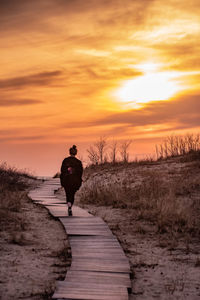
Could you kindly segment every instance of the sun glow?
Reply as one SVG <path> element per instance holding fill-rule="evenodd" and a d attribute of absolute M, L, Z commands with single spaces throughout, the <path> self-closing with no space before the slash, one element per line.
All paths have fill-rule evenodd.
<path fill-rule="evenodd" d="M 115 95 L 124 103 L 132 103 L 133 105 L 138 104 L 146 103 L 152 101 L 167 100 L 178 92 L 184 88 L 180 84 L 179 80 L 177 79 L 181 74 L 178 72 L 164 72 L 158 71 L 159 65 L 152 63 L 147 63 L 134 66 L 145 74 L 140 76 L 135 79 L 129 80 L 123 83 L 121 87 L 116 91 Z"/>

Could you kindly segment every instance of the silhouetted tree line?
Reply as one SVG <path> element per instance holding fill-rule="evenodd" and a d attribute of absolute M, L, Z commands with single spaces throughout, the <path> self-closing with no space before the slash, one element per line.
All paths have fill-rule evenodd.
<path fill-rule="evenodd" d="M 132 142 L 132 140 L 128 139 L 121 142 L 115 140 L 109 141 L 104 137 L 100 137 L 96 142 L 87 149 L 88 157 L 91 164 L 102 164 L 108 162 L 115 163 L 120 161 L 125 163 L 128 162 L 129 158 L 129 148 Z"/>
<path fill-rule="evenodd" d="M 156 153 L 157 159 L 161 159 L 180 155 L 184 155 L 189 153 L 191 152 L 195 152 L 200 150 L 200 135 L 196 134 L 188 133 L 189 134 L 179 136 L 177 135 L 173 135 L 166 137 L 162 143 L 158 145 L 156 145 Z"/>

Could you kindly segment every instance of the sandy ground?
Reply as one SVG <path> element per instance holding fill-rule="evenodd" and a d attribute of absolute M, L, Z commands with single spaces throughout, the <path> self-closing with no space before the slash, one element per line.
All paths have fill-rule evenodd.
<path fill-rule="evenodd" d="M 23 203 L 22 210 L 19 214 L 23 218 L 24 226 L 24 230 L 19 232 L 14 230 L 8 233 L 6 230 L 0 231 L 0 299 L 4 300 L 23 299 L 51 299 L 51 295 L 55 288 L 55 283 L 56 279 L 64 279 L 66 272 L 66 268 L 70 263 L 70 259 L 67 250 L 69 250 L 69 246 L 64 229 L 59 221 L 50 216 L 45 208 L 39 205 L 34 204 L 30 199 L 26 198 Z"/>
<path fill-rule="evenodd" d="M 158 234 L 156 226 L 149 222 L 144 220 L 140 220 L 134 215 L 133 211 L 105 206 L 86 205 L 80 204 L 79 193 L 76 194 L 76 205 L 79 205 L 95 215 L 102 217 L 108 224 L 112 231 L 118 238 L 124 250 L 130 261 L 132 272 L 132 292 L 129 298 L 130 300 L 151 299 L 182 299 L 193 300 L 200 299 L 200 245 L 197 239 L 191 239 L 181 241 L 180 236 L 178 241 L 175 235 L 172 240 L 167 234 Z M 61 189 L 57 194 L 59 198 L 64 198 L 64 191 Z"/>
<path fill-rule="evenodd" d="M 93 214 L 101 217 L 106 221 L 113 232 L 118 238 L 126 254 L 129 258 L 133 273 L 132 288 L 132 294 L 130 294 L 130 300 L 151 299 L 184 299 L 193 300 L 200 299 L 200 245 L 198 241 L 194 239 L 187 242 L 177 241 L 175 236 L 171 241 L 165 234 L 158 234 L 154 225 L 143 220 L 139 220 L 127 209 L 122 209 L 102 206 L 98 207 L 91 205 L 84 205 L 84 208 Z M 0 231 L 0 264 L 1 268 L 0 277 L 0 299 L 4 300 L 17 299 L 50 299 L 55 287 L 55 283 L 56 279 L 63 279 L 70 264 L 70 260 L 69 255 L 66 251 L 69 247 L 65 232 L 60 222 L 50 216 L 45 208 L 35 204 L 27 198 L 23 203 L 22 210 L 20 214 L 24 221 L 23 231 L 17 232 Z M 58 194 L 59 199 L 64 197 L 64 191 L 60 190 Z M 76 199 L 76 204 L 80 204 L 78 193 Z"/>

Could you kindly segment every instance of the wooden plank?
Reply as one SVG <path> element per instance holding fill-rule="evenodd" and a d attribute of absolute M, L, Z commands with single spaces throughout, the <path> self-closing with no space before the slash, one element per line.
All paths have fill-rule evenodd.
<path fill-rule="evenodd" d="M 94 231 L 97 230 L 101 230 L 106 231 L 111 233 L 111 229 L 110 231 L 109 227 L 107 227 L 101 224 L 99 225 L 86 225 L 88 224 L 77 226 L 63 224 L 64 226 L 65 228 L 66 226 L 67 232 L 73 230 L 90 230 Z"/>
<path fill-rule="evenodd" d="M 100 300 L 128 300 L 128 294 L 125 287 L 119 290 L 118 289 L 114 290 L 114 289 L 110 290 L 94 287 L 93 289 L 92 286 L 87 286 L 86 288 L 77 286 L 74 284 L 72 287 L 68 286 L 65 288 L 59 288 L 55 293 L 53 296 L 53 299 L 57 298 L 74 299 L 78 299 L 85 300 L 83 299 Z"/>
<path fill-rule="evenodd" d="M 82 238 L 83 239 L 75 240 L 75 238 L 80 238 L 76 236 L 74 237 L 69 237 L 70 243 L 70 244 L 79 245 L 91 245 L 110 244 L 114 244 L 120 247 L 120 245 L 117 239 L 114 239 L 112 235 L 108 236 L 96 236 L 92 237 L 86 236 L 82 236 Z"/>
<path fill-rule="evenodd" d="M 44 205 L 52 205 L 50 204 L 58 205 L 59 208 L 63 208 L 61 207 L 66 208 L 67 208 L 67 207 L 66 203 L 57 201 L 52 201 L 46 200 L 40 199 L 42 200 L 33 200 L 36 201 L 42 202 Z"/>
<path fill-rule="evenodd" d="M 88 247 L 89 248 L 78 248 L 72 247 L 74 255 L 75 254 L 90 254 L 94 253 L 95 254 L 97 253 L 101 255 L 101 254 L 104 255 L 102 254 L 107 254 L 111 253 L 112 254 L 125 255 L 122 249 L 114 247 L 110 248 L 112 247 L 106 249 L 104 248 L 92 248 L 92 249 Z"/>
<path fill-rule="evenodd" d="M 106 272 L 90 271 L 82 271 L 68 270 L 67 273 L 67 275 L 72 276 L 76 274 L 77 275 L 81 277 L 82 275 L 82 277 L 89 276 L 100 277 L 104 277 L 106 276 L 110 278 L 119 278 L 120 280 L 126 278 L 130 278 L 129 275 L 130 274 L 124 273 L 118 273 Z"/>
<path fill-rule="evenodd" d="M 103 254 L 102 252 L 92 253 L 74 253 L 74 251 L 72 251 L 72 259 L 83 258 L 83 259 L 86 258 L 90 259 L 97 258 L 101 257 L 101 259 L 114 259 L 116 260 L 125 259 L 127 260 L 126 256 L 118 253 L 105 253 Z"/>
<path fill-rule="evenodd" d="M 72 261 L 70 270 L 76 270 L 95 271 L 114 272 L 130 273 L 130 267 L 127 261 L 128 260 L 121 260 L 123 259 L 117 260 L 112 259 L 114 260 L 102 259 L 84 258 L 78 259 L 80 258 L 77 258 L 73 260 Z"/>
<path fill-rule="evenodd" d="M 97 230 L 101 230 L 109 232 L 111 232 L 111 230 L 107 227 L 102 224 L 96 224 L 98 225 L 92 224 L 81 224 L 77 226 L 78 225 L 71 225 L 63 224 L 67 231 L 67 232 L 73 230 L 90 230 L 94 231 Z"/>
<path fill-rule="evenodd" d="M 71 283 L 70 282 L 71 286 L 61 287 L 58 288 L 57 293 L 66 293 L 73 292 L 75 295 L 80 293 L 80 291 L 83 297 L 85 293 L 88 294 L 92 295 L 117 296 L 122 296 L 127 295 L 127 292 L 126 287 L 122 287 L 116 288 L 118 287 L 113 287 L 109 286 L 104 288 L 104 286 L 100 287 L 98 285 L 94 284 L 86 284 L 81 286 L 75 283 Z"/>
<path fill-rule="evenodd" d="M 108 226 L 103 223 L 98 221 L 96 222 L 93 220 L 89 221 L 89 220 L 86 222 L 87 221 L 82 222 L 77 220 L 77 222 L 71 222 L 71 221 L 69 218 L 66 222 L 62 222 L 65 226 L 70 228 L 71 227 L 73 228 L 85 226 L 96 227 L 94 226 L 109 228 Z M 88 219 L 92 219 L 93 218 L 88 218 Z M 71 219 L 73 219 L 72 217 Z"/>
<path fill-rule="evenodd" d="M 89 225 L 73 226 L 67 225 L 63 225 L 67 228 L 67 232 L 78 230 L 83 230 L 81 231 L 85 230 L 100 231 L 105 231 L 111 233 L 110 229 L 107 227 L 103 225 L 92 225 L 94 226 Z"/>
<path fill-rule="evenodd" d="M 120 246 L 118 242 L 114 240 L 106 241 L 102 241 L 104 240 L 100 241 L 94 240 L 94 242 L 86 241 L 82 241 L 78 242 L 74 241 L 70 241 L 70 245 L 76 247 L 82 248 L 83 247 L 88 247 L 86 248 L 90 247 L 92 248 L 95 247 L 107 247 L 105 246 L 111 247 L 115 247 L 120 248 Z"/>
<path fill-rule="evenodd" d="M 118 247 L 111 247 L 111 246 L 106 248 L 102 247 L 98 248 L 100 247 L 92 247 L 94 248 L 88 247 L 78 247 L 74 246 L 76 247 L 71 247 L 72 250 L 73 248 L 74 253 L 78 253 L 77 254 L 81 253 L 85 254 L 83 253 L 98 253 L 103 255 L 104 254 L 108 253 L 119 254 L 119 255 L 121 254 L 125 255 L 124 254 L 123 250 Z"/>
<path fill-rule="evenodd" d="M 117 266 L 125 264 L 124 265 L 128 267 L 129 267 L 129 264 L 127 258 L 126 259 L 118 257 L 120 258 L 118 259 L 103 259 L 101 257 L 97 258 L 90 258 L 92 259 L 88 258 L 77 258 L 74 260 L 73 259 L 72 264 L 73 262 L 74 261 L 77 263 L 84 264 L 102 264 L 117 265 Z"/>
<path fill-rule="evenodd" d="M 47 199 L 47 200 L 42 199 L 39 201 L 41 201 L 45 204 L 62 204 L 63 208 L 68 206 L 67 205 L 66 203 L 61 201 L 51 200 Z M 59 206 L 57 207 L 62 207 L 60 206 Z"/>
<path fill-rule="evenodd" d="M 48 206 L 58 206 L 62 208 L 66 208 L 66 204 L 64 207 L 63 204 L 64 203 L 42 203 L 44 206 L 48 208 Z"/>
<path fill-rule="evenodd" d="M 94 245 L 101 244 L 109 244 L 109 243 L 117 245 L 120 247 L 118 240 L 113 238 L 113 235 L 109 235 L 111 236 L 105 236 L 100 237 L 96 236 L 92 237 L 87 236 L 83 236 L 81 237 L 83 238 L 78 240 L 79 237 L 69 237 L 70 243 L 76 245 L 91 245 L 91 247 L 94 243 Z M 74 239 L 77 238 L 77 240 Z"/>
<path fill-rule="evenodd" d="M 78 249 L 76 250 L 83 249 L 85 251 L 89 250 L 89 249 L 93 250 L 98 249 L 105 249 L 106 252 L 106 249 L 119 249 L 119 245 L 115 243 L 107 242 L 109 243 L 103 243 L 99 244 L 101 243 L 87 244 L 77 244 L 71 243 L 71 248 L 75 249 L 74 250 Z"/>
<path fill-rule="evenodd" d="M 126 286 L 120 285 L 122 286 L 119 286 L 113 285 L 109 283 L 107 284 L 91 282 L 79 282 L 78 280 L 70 281 L 65 281 L 67 280 L 60 282 L 58 286 L 57 284 L 57 290 L 65 290 L 69 288 L 73 288 L 80 289 L 84 288 L 84 290 L 99 290 L 108 291 L 108 293 L 112 294 L 121 293 L 119 294 L 124 294 L 125 291 L 126 293 Z"/>
<path fill-rule="evenodd" d="M 101 224 L 105 226 L 107 226 L 104 222 L 98 219 L 96 220 L 95 218 L 91 217 L 89 217 L 85 218 L 85 220 L 79 217 L 74 217 L 76 216 L 72 217 L 74 218 L 68 219 L 61 218 L 61 222 L 64 224 L 70 225 L 89 224 L 87 223 L 94 224 Z M 62 220 L 63 219 L 65 220 Z"/>
<path fill-rule="evenodd" d="M 96 242 L 105 241 L 103 242 L 110 241 L 116 241 L 119 245 L 118 238 L 117 240 L 116 236 L 112 235 L 112 236 L 101 237 L 97 236 L 89 237 L 91 236 L 73 236 L 69 237 L 69 241 L 72 242 L 91 242 L 98 241 Z"/>
<path fill-rule="evenodd" d="M 98 252 L 103 254 L 106 253 L 111 253 L 111 252 L 115 253 L 124 254 L 123 250 L 121 249 L 116 245 L 111 245 L 113 244 L 107 245 L 105 243 L 105 246 L 97 246 L 93 245 L 92 247 L 86 246 L 82 246 L 71 245 L 71 249 L 75 252 L 73 253 L 81 253 L 81 251 L 84 252 L 94 252 L 92 253 Z"/>
<path fill-rule="evenodd" d="M 67 230 L 67 234 L 70 235 L 97 235 L 101 236 L 101 235 L 103 236 L 110 235 L 112 234 L 108 231 L 98 230 L 99 231 L 95 230 L 91 230 L 93 229 L 89 230 L 79 229 L 75 230 L 71 229 L 72 230 Z"/>
<path fill-rule="evenodd" d="M 58 198 L 54 195 L 49 194 L 51 195 L 46 194 L 42 195 L 40 192 L 39 194 L 34 196 L 34 198 L 42 199 L 46 200 L 47 199 L 53 200 L 51 199 L 58 200 Z"/>
<path fill-rule="evenodd" d="M 74 251 L 78 252 L 81 248 L 83 252 L 92 251 L 94 252 L 100 250 L 98 251 L 104 252 L 109 251 L 113 251 L 111 250 L 116 251 L 114 250 L 118 251 L 119 249 L 118 245 L 114 246 L 116 245 L 112 245 L 98 246 L 94 245 L 89 247 L 83 246 L 82 247 L 80 246 L 76 247 L 78 246 L 71 245 L 71 249 Z"/>
<path fill-rule="evenodd" d="M 98 283 L 106 284 L 110 285 L 111 284 L 114 286 L 124 286 L 130 289 L 131 285 L 130 277 L 128 273 L 117 273 L 99 272 L 79 271 L 68 270 L 66 276 L 65 281 L 70 282 L 74 282 L 75 281 L 85 283 L 85 282 Z"/>
<path fill-rule="evenodd" d="M 82 253 L 86 254 L 82 256 L 89 256 L 90 253 L 92 256 L 92 253 L 98 253 L 103 256 L 104 254 L 107 255 L 105 254 L 122 255 L 124 258 L 124 253 L 120 251 L 117 247 L 112 247 L 114 248 L 110 247 L 108 249 L 108 247 L 104 249 L 102 248 L 100 249 L 96 247 L 97 248 L 84 248 L 82 249 Z M 77 256 L 81 254 L 80 249 L 79 249 L 72 247 L 71 248 L 72 252 Z"/>
<path fill-rule="evenodd" d="M 64 223 L 65 226 L 69 229 L 77 229 L 82 228 L 87 229 L 85 228 L 94 229 L 92 230 L 97 229 L 105 229 L 110 231 L 109 227 L 104 224 L 95 224 L 93 221 L 92 223 L 90 222 L 86 223 L 82 223 L 74 224 L 68 224 Z"/>
<path fill-rule="evenodd" d="M 102 293 L 98 294 L 91 294 L 89 291 L 88 293 L 81 291 L 76 292 L 72 291 L 68 291 L 68 292 L 59 293 L 55 293 L 52 297 L 52 299 L 58 299 L 75 300 L 73 299 L 82 300 L 128 300 L 128 294 L 126 295 L 120 296 L 122 295 L 103 295 Z"/>
<path fill-rule="evenodd" d="M 90 217 L 76 217 L 69 219 L 71 220 L 66 220 L 64 217 L 63 219 L 61 218 L 62 223 L 63 222 L 69 222 L 73 223 L 74 221 L 74 223 L 81 222 L 85 222 L 83 221 L 88 222 L 88 221 L 92 222 L 93 221 L 98 222 L 98 221 L 104 224 L 106 223 L 101 219 L 102 218 L 92 216 L 92 218 Z"/>

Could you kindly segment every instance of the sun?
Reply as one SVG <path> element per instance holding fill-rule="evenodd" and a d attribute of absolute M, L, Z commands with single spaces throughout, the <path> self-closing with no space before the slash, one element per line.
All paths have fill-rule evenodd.
<path fill-rule="evenodd" d="M 115 95 L 120 101 L 124 103 L 141 104 L 147 103 L 153 101 L 167 100 L 181 90 L 182 88 L 177 78 L 180 74 L 177 72 L 162 72 L 157 69 L 159 65 L 152 63 L 145 63 L 147 64 L 142 64 L 134 66 L 144 73 L 143 75 L 138 77 L 135 79 L 129 80 L 123 83 L 117 91 L 115 91 Z"/>

